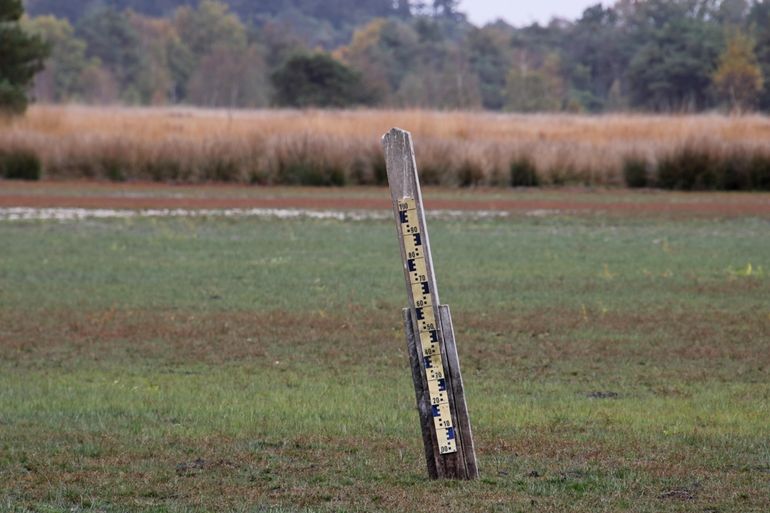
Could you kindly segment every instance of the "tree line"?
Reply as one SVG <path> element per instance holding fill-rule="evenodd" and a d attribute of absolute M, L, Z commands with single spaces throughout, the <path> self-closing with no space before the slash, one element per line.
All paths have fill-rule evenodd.
<path fill-rule="evenodd" d="M 148 105 L 188 104 L 217 107 L 316 106 L 344 107 L 358 105 L 452 109 L 482 109 L 526 112 L 545 111 L 596 112 L 639 110 L 667 112 L 693 112 L 718 108 L 734 110 L 770 109 L 770 0 L 621 0 L 611 6 L 591 6 L 576 20 L 553 19 L 550 23 L 515 28 L 501 21 L 478 28 L 467 21 L 454 0 L 435 0 L 431 4 L 386 0 L 302 0 L 261 2 L 201 0 L 193 5 L 177 0 L 54 1 L 28 0 L 29 13 L 16 27 L 50 51 L 34 82 L 33 96 L 44 102 L 122 103 Z M 7 31 L 13 23 L 6 20 L 0 30 Z M 15 3 L 19 0 L 0 0 L 0 6 Z M 4 86 L 0 61 L 0 96 Z"/>

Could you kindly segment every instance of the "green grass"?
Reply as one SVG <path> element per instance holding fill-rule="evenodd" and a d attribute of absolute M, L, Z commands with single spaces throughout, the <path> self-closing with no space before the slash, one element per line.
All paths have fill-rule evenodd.
<path fill-rule="evenodd" d="M 442 300 L 452 306 L 482 475 L 476 483 L 430 482 L 426 477 L 400 318 L 405 297 L 393 223 L 198 219 L 0 223 L 0 498 L 0 511 L 241 511 L 248 512 L 356 511 L 763 512 L 770 510 L 770 301 L 770 227 L 765 219 L 714 219 L 595 216 L 463 222 L 436 221 L 429 223 Z"/>
<path fill-rule="evenodd" d="M 391 308 L 403 303 L 394 228 L 387 222 L 298 222 L 294 221 L 160 220 L 155 219 L 107 222 L 15 224 L 1 227 L 3 239 L 9 242 L 0 257 L 4 305 L 16 307 L 143 308 L 330 310 L 355 305 L 370 308 L 382 303 Z M 670 221 L 596 220 L 563 217 L 544 220 L 516 220 L 493 222 L 437 222 L 430 225 L 443 299 L 462 311 L 517 308 L 593 306 L 612 309 L 660 306 L 672 302 L 727 308 L 766 307 L 764 280 L 770 248 L 766 219 L 675 222 Z M 749 263 L 753 266 L 750 277 L 739 276 Z"/>

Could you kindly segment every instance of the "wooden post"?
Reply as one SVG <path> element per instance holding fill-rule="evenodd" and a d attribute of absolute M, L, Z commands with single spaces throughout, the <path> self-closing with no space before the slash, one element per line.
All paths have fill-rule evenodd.
<path fill-rule="evenodd" d="M 383 136 L 382 142 L 385 154 L 388 178 L 400 245 L 409 304 L 403 312 L 405 328 L 428 471 L 430 478 L 474 479 L 479 476 L 473 439 L 466 403 L 449 306 L 440 304 L 437 289 L 411 135 L 405 131 L 394 128 Z"/>

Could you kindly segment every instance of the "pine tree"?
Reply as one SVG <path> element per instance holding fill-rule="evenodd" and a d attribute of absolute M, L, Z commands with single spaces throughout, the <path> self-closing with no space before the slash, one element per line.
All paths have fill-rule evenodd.
<path fill-rule="evenodd" d="M 28 102 L 26 93 L 35 75 L 43 68 L 44 60 L 48 54 L 48 47 L 40 37 L 28 34 L 21 28 L 20 21 L 24 11 L 21 0 L 0 0 L 0 112 L 6 114 L 19 114 L 24 112 Z"/>
<path fill-rule="evenodd" d="M 713 77 L 714 83 L 722 98 L 725 102 L 729 103 L 731 110 L 740 112 L 754 106 L 759 95 L 763 88 L 763 76 L 755 55 L 753 41 L 743 33 L 736 31 L 731 36 L 724 51 L 720 57 L 720 63 Z"/>

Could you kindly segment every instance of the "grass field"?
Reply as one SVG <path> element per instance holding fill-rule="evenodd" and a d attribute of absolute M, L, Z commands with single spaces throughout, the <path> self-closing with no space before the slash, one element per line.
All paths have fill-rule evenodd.
<path fill-rule="evenodd" d="M 197 218 L 0 222 L 0 510 L 15 512 L 127 511 L 360 512 L 767 512 L 770 506 L 770 216 L 637 215 L 633 210 L 617 213 L 522 215 L 490 220 L 431 219 L 429 225 L 442 300 L 452 308 L 482 477 L 473 483 L 427 481 L 400 314 L 406 300 L 393 221 L 358 221 Z M 767 195 L 731 195 L 729 201 L 767 201 Z M 710 201 L 710 196 L 693 194 L 690 201 Z M 580 202 L 598 197 L 574 192 Z M 650 200 L 644 194 L 630 198 L 640 204 Z"/>

